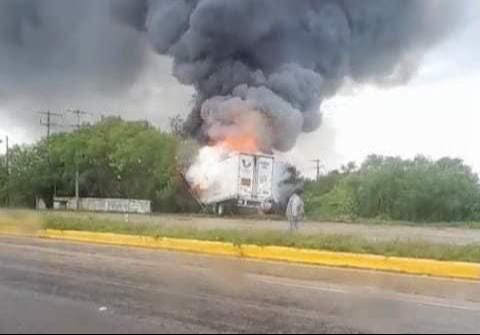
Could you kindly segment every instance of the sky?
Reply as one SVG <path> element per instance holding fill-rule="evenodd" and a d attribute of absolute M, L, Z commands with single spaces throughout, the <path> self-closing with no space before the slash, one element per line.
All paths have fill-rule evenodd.
<path fill-rule="evenodd" d="M 321 159 L 324 171 L 336 168 L 349 161 L 359 162 L 372 153 L 410 158 L 420 154 L 435 158 L 450 156 L 462 158 L 480 173 L 480 151 L 477 147 L 480 142 L 480 103 L 477 99 L 477 91 L 480 86 L 480 41 L 477 37 L 480 33 L 480 2 L 474 2 L 464 27 L 425 56 L 415 78 L 404 86 L 381 88 L 371 86 L 349 87 L 323 104 L 324 120 L 322 125 L 316 132 L 301 135 L 294 150 L 278 155 L 283 159 L 295 163 L 306 176 L 313 176 L 315 172 L 312 159 Z M 83 109 L 91 112 L 85 118 L 91 121 L 99 120 L 101 114 L 121 114 L 130 119 L 143 118 L 163 128 L 167 127 L 169 117 L 179 114 L 186 115 L 190 109 L 193 89 L 179 84 L 171 74 L 171 59 L 152 53 L 148 55 L 152 65 L 141 74 L 124 95 L 102 100 L 101 96 L 91 100 L 82 98 L 67 105 L 61 101 L 45 102 L 38 106 L 39 110 L 63 110 L 71 108 Z M 8 135 L 12 144 L 31 143 L 46 132 L 40 124 L 40 117 L 26 105 L 5 103 L 0 100 L 0 139 Z M 18 118 L 6 118 L 6 111 L 13 109 Z M 67 118 L 58 122 L 67 124 L 73 121 Z M 34 120 L 26 125 L 25 119 Z M 4 146 L 2 142 L 0 152 L 4 152 Z"/>
<path fill-rule="evenodd" d="M 306 175 L 314 177 L 315 171 L 312 159 L 321 159 L 323 164 L 323 171 L 331 170 L 350 161 L 360 162 L 370 154 L 390 155 L 412 158 L 420 154 L 436 159 L 445 156 L 460 157 L 480 173 L 480 102 L 478 98 L 478 91 L 480 87 L 480 45 L 480 24 L 478 20 L 480 12 L 480 5 L 478 1 L 473 7 L 465 27 L 451 38 L 425 55 L 417 74 L 407 85 L 388 88 L 380 88 L 371 86 L 353 87 L 323 104 L 325 115 L 323 126 L 314 133 L 303 135 L 299 140 L 299 145 L 291 152 L 285 155 L 285 159 L 297 164 Z"/>

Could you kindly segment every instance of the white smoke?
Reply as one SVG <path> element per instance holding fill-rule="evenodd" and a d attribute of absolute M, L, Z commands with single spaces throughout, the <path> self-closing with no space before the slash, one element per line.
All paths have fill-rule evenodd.
<path fill-rule="evenodd" d="M 220 164 L 229 153 L 223 146 L 205 146 L 200 149 L 194 162 L 187 172 L 186 177 L 187 181 L 193 186 L 194 190 L 200 193 L 203 192 L 207 192 L 215 188 L 217 183 L 222 183 L 231 172 L 225 168 L 225 165 Z"/>

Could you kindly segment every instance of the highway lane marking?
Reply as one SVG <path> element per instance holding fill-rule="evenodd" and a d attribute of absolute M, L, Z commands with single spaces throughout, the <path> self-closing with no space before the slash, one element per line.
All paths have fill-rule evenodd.
<path fill-rule="evenodd" d="M 473 306 L 464 305 L 448 303 L 449 302 L 444 302 L 432 300 L 426 297 L 419 298 L 413 297 L 398 297 L 398 296 L 393 299 L 396 301 L 423 305 L 440 308 L 457 310 L 473 312 L 480 312 L 480 306 L 472 303 Z M 394 293 L 394 295 L 399 295 L 398 293 Z"/>
<path fill-rule="evenodd" d="M 292 282 L 288 280 L 277 279 L 273 279 L 270 277 L 259 275 L 250 274 L 246 275 L 256 281 L 268 284 L 284 286 L 296 288 L 326 292 L 345 294 L 350 294 L 351 292 L 347 290 L 338 288 L 331 287 L 331 286 L 327 287 L 315 285 L 311 285 L 303 284 Z"/>
<path fill-rule="evenodd" d="M 450 309 L 474 312 L 480 312 L 480 306 L 474 303 L 471 303 L 472 306 L 442 302 L 443 300 L 425 297 L 421 297 L 423 298 L 387 291 L 391 298 L 392 299 L 388 299 L 380 290 L 369 288 L 356 289 L 350 290 L 329 286 L 320 286 L 316 284 L 305 284 L 293 282 L 288 280 L 272 279 L 270 277 L 259 275 L 248 275 L 253 279 L 259 282 L 274 285 L 310 290 L 333 293 L 362 295 L 366 290 L 370 292 L 373 298 L 378 298 L 384 300 L 390 300 L 405 303 L 426 305 L 433 307 Z"/>

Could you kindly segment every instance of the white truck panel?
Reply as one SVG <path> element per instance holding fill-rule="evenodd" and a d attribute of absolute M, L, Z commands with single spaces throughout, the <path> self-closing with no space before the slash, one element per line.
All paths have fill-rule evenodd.
<path fill-rule="evenodd" d="M 268 199 L 272 198 L 273 194 L 273 176 L 274 162 L 273 157 L 263 156 L 258 156 L 256 164 L 257 171 L 256 178 L 256 187 L 257 185 L 256 193 L 257 197 L 262 200 Z"/>
<path fill-rule="evenodd" d="M 273 156 L 238 153 L 230 153 L 218 164 L 212 167 L 211 175 L 213 180 L 209 180 L 210 187 L 199 195 L 200 200 L 207 205 L 219 203 L 230 200 L 238 200 L 240 206 L 258 206 L 253 204 L 261 205 L 263 201 L 272 199 L 273 195 L 274 160 Z"/>
<path fill-rule="evenodd" d="M 252 155 L 240 154 L 239 159 L 239 176 L 238 183 L 239 187 L 238 188 L 240 196 L 249 197 L 253 196 L 254 186 L 255 162 L 255 157 Z"/>
<path fill-rule="evenodd" d="M 213 173 L 216 179 L 211 181 L 209 189 L 199 195 L 200 200 L 204 203 L 207 204 L 217 203 L 234 198 L 238 195 L 238 186 L 239 158 L 238 154 L 230 154 L 223 159 L 218 166 L 212 166 L 212 169 L 218 169 L 219 173 Z"/>

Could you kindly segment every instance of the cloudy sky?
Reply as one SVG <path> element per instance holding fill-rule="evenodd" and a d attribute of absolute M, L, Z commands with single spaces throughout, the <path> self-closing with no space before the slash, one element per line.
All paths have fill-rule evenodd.
<path fill-rule="evenodd" d="M 301 166 L 305 174 L 314 175 L 312 159 L 321 158 L 325 169 L 331 169 L 349 161 L 360 161 L 372 153 L 413 157 L 419 153 L 435 158 L 446 156 L 460 157 L 480 172 L 480 103 L 478 99 L 480 84 L 480 20 L 480 2 L 472 4 L 465 26 L 451 38 L 432 50 L 425 56 L 418 73 L 408 85 L 385 89 L 370 86 L 357 87 L 333 98 L 324 105 L 325 113 L 325 122 L 321 129 L 311 134 L 304 135 L 299 141 L 299 145 L 286 156 Z"/>
<path fill-rule="evenodd" d="M 480 171 L 480 151 L 477 147 L 480 142 L 480 104 L 476 98 L 480 82 L 480 43 L 478 37 L 480 33 L 480 2 L 473 1 L 469 16 L 461 30 L 426 55 L 415 78 L 405 86 L 383 89 L 370 86 L 350 87 L 323 105 L 325 118 L 322 127 L 313 133 L 302 135 L 296 147 L 290 152 L 282 155 L 284 159 L 294 162 L 308 175 L 314 175 L 312 159 L 321 159 L 325 169 L 332 169 L 351 160 L 360 161 L 370 153 L 411 157 L 421 153 L 436 158 L 446 155 L 460 157 Z M 147 55 L 150 64 L 121 96 L 100 95 L 91 99 L 81 95 L 69 100 L 45 99 L 36 102 L 34 111 L 31 101 L 11 100 L 0 95 L 0 138 L 8 135 L 15 144 L 33 141 L 45 133 L 36 110 L 63 110 L 71 108 L 87 110 L 93 114 L 85 116 L 92 121 L 99 118 L 101 114 L 121 114 L 131 119 L 145 118 L 161 127 L 166 127 L 169 117 L 178 114 L 187 115 L 191 106 L 192 88 L 180 85 L 171 75 L 171 60 L 153 53 Z M 57 122 L 67 124 L 73 120 L 65 119 Z"/>

